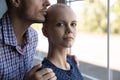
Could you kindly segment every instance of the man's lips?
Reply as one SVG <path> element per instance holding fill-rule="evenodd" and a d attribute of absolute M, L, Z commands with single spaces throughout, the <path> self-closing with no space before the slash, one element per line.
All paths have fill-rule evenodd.
<path fill-rule="evenodd" d="M 47 10 L 45 9 L 46 10 L 41 10 L 41 12 L 44 16 L 45 15 L 47 14 Z"/>
<path fill-rule="evenodd" d="M 42 11 L 42 14 L 45 15 L 48 13 L 46 11 Z"/>

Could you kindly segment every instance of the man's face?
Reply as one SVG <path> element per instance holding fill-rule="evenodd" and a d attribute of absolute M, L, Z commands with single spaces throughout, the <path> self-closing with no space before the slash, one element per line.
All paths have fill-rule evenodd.
<path fill-rule="evenodd" d="M 19 10 L 19 14 L 21 18 L 24 18 L 22 19 L 31 23 L 40 23 L 45 21 L 45 18 L 47 6 L 51 5 L 50 4 L 48 0 L 21 0 L 21 4 Z"/>

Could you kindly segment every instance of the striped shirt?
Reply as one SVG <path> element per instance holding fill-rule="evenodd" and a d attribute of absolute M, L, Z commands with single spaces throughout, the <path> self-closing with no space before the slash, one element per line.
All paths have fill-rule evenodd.
<path fill-rule="evenodd" d="M 24 80 L 25 77 L 28 72 L 31 68 L 34 54 L 35 53 L 38 40 L 37 32 L 33 29 L 30 27 L 29 27 L 24 36 L 23 43 L 24 46 L 21 47 L 21 46 L 17 44 L 17 42 L 14 32 L 11 22 L 7 14 L 8 13 L 4 14 L 2 18 L 0 20 L 0 80 Z"/>

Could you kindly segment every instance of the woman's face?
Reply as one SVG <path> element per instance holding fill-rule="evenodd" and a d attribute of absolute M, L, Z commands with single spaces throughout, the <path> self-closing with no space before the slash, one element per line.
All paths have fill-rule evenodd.
<path fill-rule="evenodd" d="M 51 13 L 49 14 L 48 12 L 48 24 L 47 28 L 46 32 L 47 30 L 47 35 L 49 42 L 50 43 L 55 46 L 68 48 L 72 46 L 73 43 L 76 36 L 76 31 L 77 33 L 76 28 L 77 21 L 76 20 L 76 16 L 72 10 L 68 8 L 64 8 L 64 9 L 59 8 L 55 10 Z"/>

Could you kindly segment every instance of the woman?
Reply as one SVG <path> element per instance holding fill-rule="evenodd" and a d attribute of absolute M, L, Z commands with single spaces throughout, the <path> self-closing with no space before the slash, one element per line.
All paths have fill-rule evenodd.
<path fill-rule="evenodd" d="M 44 36 L 46 36 L 48 38 L 49 46 L 48 54 L 46 58 L 42 61 L 42 68 L 40 69 L 47 68 L 52 68 L 55 73 L 57 77 L 57 80 L 83 80 L 83 78 L 73 58 L 69 56 L 67 56 L 67 48 L 70 48 L 72 46 L 75 39 L 77 30 L 76 29 L 77 19 L 76 21 L 76 16 L 72 9 L 68 6 L 64 4 L 55 4 L 50 7 L 49 7 L 47 12 L 46 21 L 43 25 L 42 31 L 43 31 Z"/>

